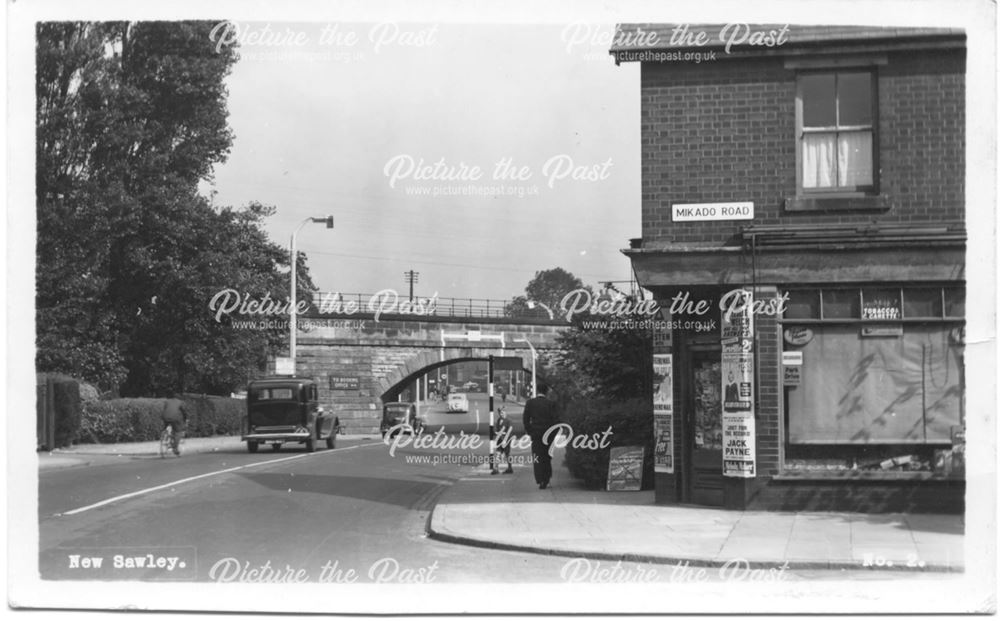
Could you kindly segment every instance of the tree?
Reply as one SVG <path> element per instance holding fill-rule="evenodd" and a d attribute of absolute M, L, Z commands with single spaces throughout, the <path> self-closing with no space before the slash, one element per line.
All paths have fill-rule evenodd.
<path fill-rule="evenodd" d="M 207 302 L 218 289 L 233 288 L 252 296 L 270 293 L 273 299 L 287 299 L 288 252 L 268 240 L 260 225 L 274 210 L 255 204 L 241 210 L 215 209 L 198 192 L 198 183 L 210 178 L 212 167 L 226 159 L 233 137 L 227 123 L 225 78 L 236 58 L 232 45 L 216 50 L 209 36 L 214 22 L 47 22 L 37 25 L 37 148 L 36 197 L 38 218 L 36 315 L 38 328 L 36 365 L 40 371 L 63 371 L 125 394 L 164 394 L 176 391 L 226 392 L 245 379 L 279 341 L 277 331 L 242 330 L 214 321 Z M 313 289 L 306 268 L 300 265 L 302 289 Z"/>
<path fill-rule="evenodd" d="M 638 321 L 631 327 L 622 327 L 622 319 L 642 320 L 646 317 L 615 317 L 619 325 L 615 327 L 592 327 L 611 318 L 584 312 L 573 317 L 571 327 L 556 338 L 558 352 L 545 360 L 544 375 L 553 389 L 563 414 L 561 419 L 572 426 L 574 433 L 595 434 L 612 427 L 612 446 L 646 446 L 644 469 L 644 486 L 652 485 L 653 412 L 651 399 L 654 379 L 652 372 L 652 332 Z M 583 450 L 567 446 L 566 462 L 572 474 L 592 487 L 601 487 L 606 479 L 608 467 L 608 450 Z M 604 289 L 598 299 L 632 297 Z"/>
<path fill-rule="evenodd" d="M 538 271 L 525 288 L 525 295 L 516 297 L 506 306 L 506 315 L 524 315 L 551 312 L 552 316 L 556 317 L 560 315 L 561 303 L 566 294 L 577 289 L 584 289 L 589 293 L 593 290 L 588 286 L 584 286 L 581 280 L 569 272 L 559 267 Z M 535 310 L 539 308 L 544 310 Z"/>

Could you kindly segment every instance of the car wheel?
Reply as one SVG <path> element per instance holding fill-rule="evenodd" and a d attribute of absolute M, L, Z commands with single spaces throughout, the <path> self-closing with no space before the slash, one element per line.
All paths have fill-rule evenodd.
<path fill-rule="evenodd" d="M 247 449 L 249 453 L 256 453 L 258 449 L 258 442 L 256 441 L 248 440 L 247 443 Z"/>
<path fill-rule="evenodd" d="M 311 453 L 315 451 L 315 444 L 313 439 L 311 438 L 310 438 L 305 441 L 305 451 Z"/>
<path fill-rule="evenodd" d="M 277 443 L 271 443 L 271 448 L 273 452 L 279 452 L 281 447 L 281 444 Z"/>

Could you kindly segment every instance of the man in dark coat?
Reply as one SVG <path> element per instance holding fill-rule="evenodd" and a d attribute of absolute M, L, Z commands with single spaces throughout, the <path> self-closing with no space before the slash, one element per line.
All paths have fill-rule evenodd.
<path fill-rule="evenodd" d="M 161 418 L 164 424 L 164 429 L 170 427 L 173 432 L 172 449 L 175 454 L 179 456 L 179 444 L 184 432 L 188 416 L 187 408 L 181 399 L 174 397 L 165 400 L 164 408 L 161 414 Z"/>
<path fill-rule="evenodd" d="M 536 392 L 538 396 L 528 400 L 524 407 L 523 416 L 523 424 L 527 433 L 531 439 L 535 480 L 540 489 L 545 489 L 549 484 L 552 474 L 550 444 L 554 436 L 555 432 L 546 435 L 549 429 L 559 423 L 556 403 L 546 397 L 548 390 L 546 385 L 539 383 Z"/>

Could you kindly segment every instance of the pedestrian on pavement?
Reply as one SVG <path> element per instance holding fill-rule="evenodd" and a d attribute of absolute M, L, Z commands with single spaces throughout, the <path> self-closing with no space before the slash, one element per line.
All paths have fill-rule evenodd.
<path fill-rule="evenodd" d="M 182 438 L 188 418 L 188 412 L 184 402 L 179 398 L 179 394 L 173 397 L 166 399 L 161 415 L 161 419 L 164 424 L 164 429 L 171 427 L 173 435 L 171 447 L 175 455 L 179 455 L 179 445 Z"/>
<path fill-rule="evenodd" d="M 540 489 L 545 489 L 549 484 L 552 474 L 550 446 L 553 434 L 546 434 L 551 428 L 559 423 L 556 403 L 547 398 L 548 388 L 544 383 L 539 382 L 536 391 L 537 397 L 528 400 L 524 407 L 523 416 L 523 424 L 527 433 L 531 439 L 534 473 L 535 479 Z"/>
<path fill-rule="evenodd" d="M 507 464 L 504 474 L 513 474 L 511 451 L 511 444 L 513 440 L 513 426 L 506 414 L 504 407 L 500 407 L 498 411 L 498 419 L 495 427 L 496 435 L 496 445 L 497 453 L 501 456 L 505 456 Z M 491 474 L 498 474 L 497 464 L 494 463 L 491 470 Z"/>

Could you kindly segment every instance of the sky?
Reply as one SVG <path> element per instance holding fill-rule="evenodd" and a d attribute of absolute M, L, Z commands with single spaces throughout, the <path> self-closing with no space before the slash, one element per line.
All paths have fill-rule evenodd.
<path fill-rule="evenodd" d="M 387 288 L 405 292 L 404 271 L 418 271 L 417 296 L 506 299 L 519 294 L 537 271 L 561 266 L 590 284 L 631 279 L 630 263 L 620 252 L 640 231 L 639 71 L 635 63 L 616 67 L 608 52 L 614 24 L 481 24 L 367 22 L 235 22 L 235 28 L 216 32 L 216 45 L 239 43 L 240 58 L 228 79 L 230 122 L 235 137 L 228 160 L 214 169 L 215 204 L 239 207 L 255 200 L 278 209 L 265 225 L 272 239 L 287 247 L 291 233 L 304 218 L 334 215 L 335 229 L 309 224 L 297 236 L 298 249 L 306 253 L 313 278 L 320 290 L 368 294 Z"/>

